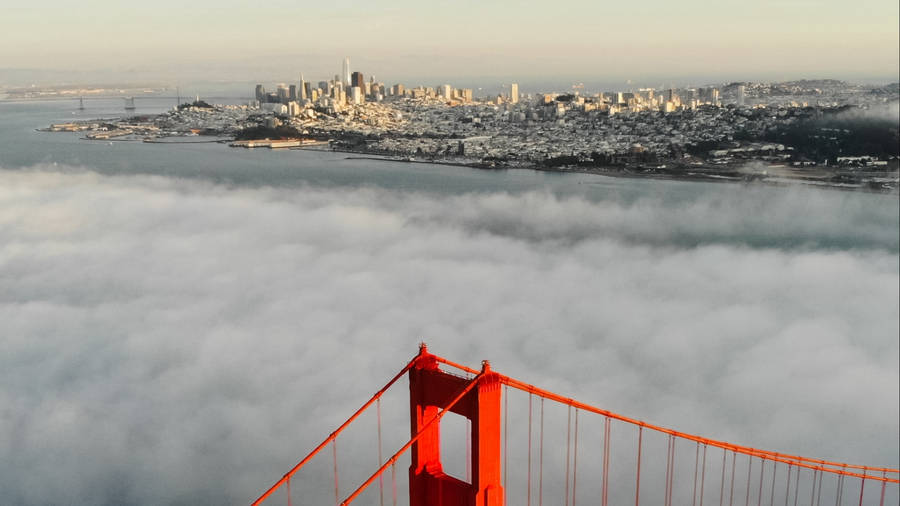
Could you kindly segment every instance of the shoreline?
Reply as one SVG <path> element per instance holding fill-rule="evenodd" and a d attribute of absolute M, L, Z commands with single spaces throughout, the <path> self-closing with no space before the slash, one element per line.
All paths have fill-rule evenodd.
<path fill-rule="evenodd" d="M 746 179 L 715 174 L 687 174 L 683 175 L 654 173 L 646 174 L 631 172 L 626 169 L 593 170 L 585 168 L 562 169 L 537 165 L 514 167 L 486 167 L 476 162 L 469 163 L 433 160 L 408 159 L 386 155 L 368 154 L 349 150 L 302 148 L 291 149 L 323 151 L 350 154 L 344 159 L 407 163 L 416 163 L 449 166 L 491 171 L 524 170 L 562 174 L 582 174 L 614 178 L 675 181 L 688 183 L 697 182 L 728 184 L 741 184 L 745 185 L 758 184 L 777 187 L 789 187 L 795 185 L 807 187 L 845 191 L 853 191 L 885 195 L 900 195 L 900 188 L 882 189 L 869 187 L 864 182 L 852 185 L 831 183 L 826 181 L 819 183 L 804 179 L 783 177 L 776 180 L 765 178 Z"/>

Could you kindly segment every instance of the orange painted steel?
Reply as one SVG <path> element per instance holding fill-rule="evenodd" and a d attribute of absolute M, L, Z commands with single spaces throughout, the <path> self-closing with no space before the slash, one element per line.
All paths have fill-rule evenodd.
<path fill-rule="evenodd" d="M 888 476 L 900 474 L 899 469 L 854 465 L 792 455 L 742 446 L 706 438 L 662 427 L 605 410 L 574 400 L 492 371 L 486 360 L 483 364 L 484 368 L 480 371 L 429 353 L 423 342 L 418 354 L 394 377 L 326 439 L 255 501 L 252 506 L 259 505 L 281 486 L 287 484 L 293 475 L 330 443 L 404 375 L 418 367 L 436 371 L 455 377 L 457 386 L 462 381 L 467 385 L 438 412 L 432 410 L 430 415 L 418 421 L 411 420 L 411 427 L 415 428 L 412 438 L 387 461 L 368 479 L 342 502 L 342 506 L 348 505 L 364 490 L 390 467 L 394 469 L 398 458 L 424 437 L 429 436 L 433 437 L 437 428 L 436 423 L 474 389 L 488 382 L 488 388 L 497 390 L 497 402 L 491 402 L 488 417 L 491 449 L 497 445 L 497 451 L 489 450 L 480 456 L 490 461 L 490 469 L 497 468 L 497 472 L 491 471 L 490 480 L 500 483 L 499 422 L 499 388 L 500 384 L 581 410 L 607 417 L 604 438 L 608 438 L 609 420 L 613 419 L 637 426 L 641 432 L 644 428 L 704 445 L 704 476 L 705 472 L 705 449 L 709 446 L 771 461 L 777 466 L 777 462 L 841 476 L 848 476 L 882 483 L 882 496 L 886 483 L 900 483 L 900 479 Z M 470 379 L 455 376 L 438 368 L 436 364 L 443 364 L 475 376 Z M 503 487 L 490 493 L 491 505 L 498 496 L 502 505 Z M 608 456 L 604 455 L 604 476 L 608 463 Z M 411 387 L 411 409 L 416 407 Z M 477 467 L 479 458 L 474 456 L 473 465 Z M 606 442 L 604 446 L 604 453 L 608 450 Z"/>
<path fill-rule="evenodd" d="M 899 479 L 863 474 L 844 469 L 851 469 L 860 470 L 866 472 L 882 472 L 890 474 L 899 474 L 900 470 L 896 469 L 846 464 L 786 454 L 742 446 L 706 438 L 670 429 L 652 424 L 588 405 L 501 374 L 501 381 L 508 386 L 557 402 L 634 425 L 644 427 L 680 438 L 697 442 L 754 457 L 795 465 L 809 469 L 822 471 L 835 474 L 891 483 L 900 483 Z M 437 361 L 469 373 L 475 370 L 436 356 Z M 836 466 L 842 469 L 831 469 Z"/>
<path fill-rule="evenodd" d="M 377 400 L 398 380 L 410 369 L 418 358 L 418 356 L 408 362 L 405 367 L 377 392 L 361 407 L 336 430 L 329 435 L 322 443 L 313 450 L 257 499 L 252 504 L 252 506 L 258 506 L 280 487 L 286 483 L 288 479 L 300 469 L 331 442 L 335 440 L 337 436 L 369 407 Z"/>
<path fill-rule="evenodd" d="M 476 378 L 477 384 L 474 390 L 454 406 L 451 411 L 468 419 L 471 423 L 471 452 L 467 443 L 466 467 L 471 470 L 471 478 L 464 481 L 443 473 L 440 451 L 440 427 L 435 425 L 426 431 L 412 447 L 409 474 L 410 506 L 428 506 L 442 504 L 492 506 L 502 506 L 503 492 L 501 467 L 501 403 L 502 385 L 497 374 L 491 372 L 489 363 L 484 361 L 482 370 Z M 411 435 L 418 435 L 449 399 L 464 385 L 472 381 L 439 369 L 439 361 L 423 346 L 418 359 L 409 372 Z"/>
<path fill-rule="evenodd" d="M 394 464 L 400 456 L 412 447 L 421 438 L 447 413 L 462 399 L 477 386 L 483 375 L 479 374 L 469 382 L 467 386 L 455 397 L 442 407 L 444 408 L 433 417 L 399 450 L 389 459 L 361 485 L 343 501 L 341 502 L 341 506 L 345 506 L 349 504 L 365 490 L 379 476 L 390 466 Z M 419 355 L 414 361 L 419 358 Z"/>

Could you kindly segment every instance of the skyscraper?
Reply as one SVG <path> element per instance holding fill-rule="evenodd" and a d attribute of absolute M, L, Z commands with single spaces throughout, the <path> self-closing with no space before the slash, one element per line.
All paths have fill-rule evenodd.
<path fill-rule="evenodd" d="M 519 102 L 518 84 L 517 83 L 513 83 L 511 84 L 510 93 L 510 102 L 514 104 Z"/>
<path fill-rule="evenodd" d="M 736 101 L 738 106 L 744 106 L 745 104 L 745 85 L 738 85 L 737 90 L 737 99 Z"/>
<path fill-rule="evenodd" d="M 342 76 L 342 84 L 345 86 L 351 86 L 350 58 L 346 56 L 343 62 L 342 73 L 341 78 Z"/>
<path fill-rule="evenodd" d="M 354 72 L 351 74 L 350 85 L 356 87 L 363 89 L 365 88 L 364 75 L 360 72 Z"/>

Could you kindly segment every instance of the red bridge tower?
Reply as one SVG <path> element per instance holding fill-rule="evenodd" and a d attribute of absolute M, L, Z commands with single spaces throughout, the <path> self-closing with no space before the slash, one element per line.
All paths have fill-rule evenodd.
<path fill-rule="evenodd" d="M 477 385 L 449 410 L 471 420 L 471 484 L 443 473 L 440 455 L 440 423 L 433 424 L 411 448 L 411 465 L 409 471 L 410 506 L 503 506 L 503 492 L 501 478 L 501 377 L 491 371 L 489 362 L 484 360 L 482 374 L 471 380 L 439 370 L 437 361 L 422 343 L 419 356 L 409 371 L 410 395 L 411 432 L 414 437 L 463 389 L 472 381 L 478 381 Z"/>

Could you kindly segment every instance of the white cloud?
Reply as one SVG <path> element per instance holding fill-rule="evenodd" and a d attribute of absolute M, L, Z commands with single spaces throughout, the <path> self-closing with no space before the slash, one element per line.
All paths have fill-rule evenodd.
<path fill-rule="evenodd" d="M 416 351 L 416 342 L 425 338 L 434 352 L 474 366 L 487 357 L 501 372 L 615 411 L 703 435 L 776 450 L 875 465 L 898 465 L 898 246 L 896 201 L 878 196 L 863 199 L 822 191 L 778 191 L 728 187 L 686 201 L 658 198 L 590 200 L 539 193 L 439 196 L 372 189 L 248 189 L 157 177 L 110 177 L 82 171 L 0 171 L 0 456 L 0 487 L 13 504 L 238 503 L 249 501 L 331 431 Z M 390 427 L 399 438 L 405 430 L 402 408 Z"/>

